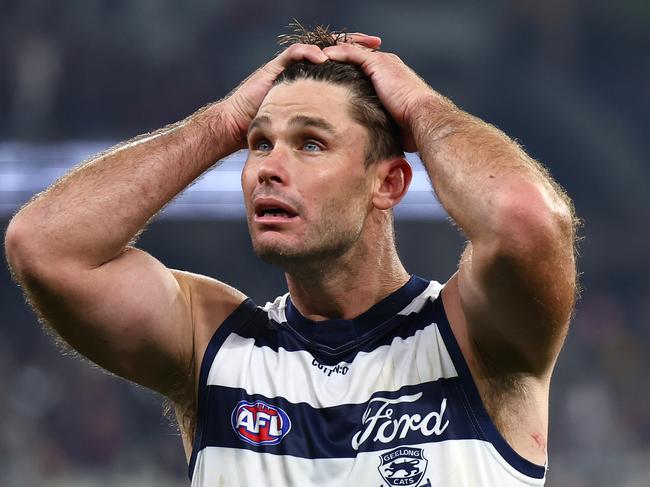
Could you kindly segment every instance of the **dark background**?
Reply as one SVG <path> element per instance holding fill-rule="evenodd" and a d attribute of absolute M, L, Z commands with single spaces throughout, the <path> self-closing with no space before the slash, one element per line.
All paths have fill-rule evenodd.
<path fill-rule="evenodd" d="M 121 140 L 180 119 L 202 105 L 222 97 L 278 50 L 274 40 L 291 18 L 381 35 L 384 50 L 396 52 L 434 87 L 468 111 L 502 128 L 545 164 L 572 197 L 584 222 L 579 263 L 584 291 L 558 364 L 551 395 L 548 485 L 553 487 L 646 486 L 650 484 L 650 331 L 648 150 L 650 55 L 650 2 L 641 0 L 431 1 L 353 3 L 243 0 L 206 2 L 73 0 L 66 1 L 0 1 L 0 143 L 15 141 L 39 145 L 75 140 Z M 105 374 L 69 353 L 61 354 L 24 303 L 6 268 L 0 269 L 0 486 L 185 485 L 186 471 L 180 438 L 162 417 L 159 397 Z M 262 304 L 284 291 L 283 275 L 254 258 L 243 220 L 160 218 L 145 232 L 139 244 L 169 266 L 207 274 L 233 284 Z M 454 271 L 463 240 L 446 221 L 434 218 L 397 220 L 400 252 L 410 272 L 443 281 Z M 3 232 L 11 214 L 0 220 Z"/>

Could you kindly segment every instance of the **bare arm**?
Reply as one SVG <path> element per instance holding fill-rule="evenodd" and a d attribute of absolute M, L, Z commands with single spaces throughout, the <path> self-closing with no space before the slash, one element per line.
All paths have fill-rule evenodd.
<path fill-rule="evenodd" d="M 129 245 L 151 217 L 186 186 L 235 147 L 225 131 L 213 133 L 206 121 L 210 116 L 214 127 L 225 127 L 223 106 L 213 105 L 203 112 L 175 125 L 113 149 L 75 169 L 27 204 L 12 220 L 6 236 L 7 256 L 17 278 L 40 315 L 73 347 L 106 369 L 164 393 L 170 393 L 183 374 L 188 374 L 193 342 L 190 281 L 184 273 L 170 271 L 150 255 Z"/>
<path fill-rule="evenodd" d="M 371 79 L 381 101 L 393 117 L 403 127 L 406 150 L 419 151 L 440 201 L 470 241 L 462 257 L 458 275 L 451 279 L 449 291 L 456 288 L 471 343 L 502 369 L 514 370 L 546 378 L 553 365 L 565 335 L 574 300 L 576 276 L 573 248 L 575 227 L 572 204 L 544 169 L 526 155 L 519 146 L 496 128 L 462 111 L 432 89 L 396 56 L 348 45 L 337 45 L 323 50 L 331 59 L 359 64 Z"/>
<path fill-rule="evenodd" d="M 460 110 L 443 97 L 431 96 L 413 115 L 411 124 L 413 137 L 440 201 L 470 240 L 462 256 L 456 283 L 462 309 L 474 342 L 486 359 L 505 367 L 545 376 L 553 365 L 565 336 L 574 302 L 576 279 L 574 255 L 575 220 L 572 203 L 543 167 L 531 159 L 517 144 L 496 128 Z"/>
<path fill-rule="evenodd" d="M 200 111 L 181 122 L 117 147 L 78 167 L 28 203 L 11 221 L 5 238 L 6 254 L 12 270 L 38 313 L 76 349 L 106 369 L 168 395 L 173 395 L 180 381 L 187 380 L 195 350 L 195 338 L 205 334 L 195 329 L 196 302 L 209 302 L 214 311 L 213 320 L 218 323 L 244 298 L 242 294 L 216 281 L 169 269 L 148 254 L 129 245 L 153 216 L 176 195 L 217 161 L 241 147 L 247 127 L 275 78 L 288 63 L 303 59 L 319 62 L 325 59 L 318 48 L 296 45 L 251 75 L 231 96 Z M 207 294 L 218 297 L 206 300 Z"/>

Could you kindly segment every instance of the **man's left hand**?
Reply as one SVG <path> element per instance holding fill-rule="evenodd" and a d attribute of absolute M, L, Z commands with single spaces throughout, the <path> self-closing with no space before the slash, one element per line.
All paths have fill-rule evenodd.
<path fill-rule="evenodd" d="M 418 107 L 431 100 L 446 101 L 440 94 L 436 92 L 395 54 L 376 51 L 355 43 L 347 42 L 322 49 L 330 60 L 359 65 L 371 80 L 381 102 L 393 118 L 403 130 L 403 137 L 404 149 L 409 152 L 417 151 L 412 134 L 414 118 Z"/>

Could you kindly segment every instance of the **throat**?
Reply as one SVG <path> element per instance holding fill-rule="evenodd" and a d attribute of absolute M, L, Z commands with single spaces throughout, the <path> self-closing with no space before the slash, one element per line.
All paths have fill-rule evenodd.
<path fill-rule="evenodd" d="M 292 302 L 304 317 L 314 321 L 320 321 L 334 319 L 351 319 L 357 317 L 377 303 L 402 287 L 410 280 L 410 275 L 402 268 L 400 273 L 378 277 L 355 276 L 343 273 L 332 275 L 325 279 L 297 279 L 289 274 L 286 275 Z"/>
<path fill-rule="evenodd" d="M 396 250 L 392 226 L 387 222 L 379 228 L 375 228 L 383 221 L 375 215 L 370 217 L 352 245 L 338 253 L 324 256 L 284 269 L 291 300 L 304 317 L 317 321 L 328 319 L 351 319 L 359 315 L 404 285 L 410 278 L 399 258 Z"/>

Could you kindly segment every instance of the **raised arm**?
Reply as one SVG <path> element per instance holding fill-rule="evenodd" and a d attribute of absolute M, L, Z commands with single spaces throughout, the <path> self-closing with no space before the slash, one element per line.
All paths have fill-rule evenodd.
<path fill-rule="evenodd" d="M 520 372 L 546 378 L 554 363 L 565 335 L 574 301 L 576 278 L 574 255 L 575 219 L 571 202 L 546 171 L 501 131 L 460 109 L 432 89 L 394 54 L 375 52 L 352 45 L 340 45 L 323 50 L 331 59 L 359 64 L 370 77 L 383 104 L 404 130 L 406 150 L 419 152 L 441 203 L 469 240 L 456 275 L 450 281 L 444 293 L 454 295 L 460 309 L 458 322 L 481 357 L 502 370 Z"/>
<path fill-rule="evenodd" d="M 205 342 L 205 330 L 196 330 L 195 316 L 203 314 L 196 306 L 211 306 L 211 323 L 217 324 L 245 298 L 242 294 L 214 280 L 168 269 L 150 255 L 132 246 L 139 233 L 150 219 L 174 197 L 218 160 L 242 147 L 247 127 L 275 77 L 288 63 L 304 59 L 316 62 L 326 59 L 316 47 L 296 45 L 251 75 L 231 96 L 200 111 L 178 123 L 120 145 L 74 169 L 22 208 L 10 223 L 5 239 L 6 255 L 14 275 L 39 315 L 77 350 L 101 366 L 119 375 L 171 396 L 190 378 L 198 339 Z"/>
<path fill-rule="evenodd" d="M 183 373 L 188 374 L 193 342 L 190 302 L 190 275 L 169 270 L 153 257 L 131 245 L 150 218 L 191 182 L 219 159 L 235 149 L 233 138 L 226 131 L 224 106 L 217 104 L 177 124 L 116 147 L 73 170 L 23 207 L 10 223 L 5 240 L 7 258 L 16 278 L 39 315 L 74 348 L 97 364 L 117 374 L 163 393 L 170 393 Z M 213 127 L 223 127 L 211 132 L 209 118 Z"/>
<path fill-rule="evenodd" d="M 529 157 L 516 143 L 495 127 L 460 110 L 447 100 L 432 96 L 413 111 L 410 125 L 414 139 L 439 199 L 453 220 L 458 224 L 469 240 L 460 262 L 458 275 L 451 280 L 449 287 L 457 291 L 462 311 L 474 344 L 485 363 L 496 364 L 499 369 L 519 371 L 541 377 L 548 377 L 564 339 L 573 307 L 576 290 L 576 270 L 574 256 L 575 220 L 572 203 L 543 167 Z"/>

